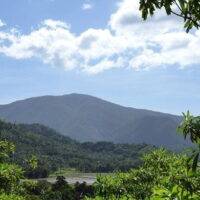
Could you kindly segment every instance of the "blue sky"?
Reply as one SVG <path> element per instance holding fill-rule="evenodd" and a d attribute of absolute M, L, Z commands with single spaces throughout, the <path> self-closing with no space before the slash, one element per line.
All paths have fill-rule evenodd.
<path fill-rule="evenodd" d="M 71 93 L 80 93 L 93 95 L 122 105 L 178 114 L 189 109 L 195 114 L 200 114 L 200 89 L 199 48 L 195 45 L 200 39 L 198 30 L 187 35 L 177 24 L 182 24 L 174 18 L 166 18 L 161 14 L 146 23 L 141 22 L 135 9 L 137 5 L 129 6 L 130 0 L 100 0 L 87 1 L 81 0 L 68 1 L 64 0 L 20 0 L 15 3 L 11 0 L 2 0 L 0 10 L 0 104 L 5 104 L 20 99 L 43 95 L 59 95 Z M 170 26 L 167 30 L 163 31 L 166 26 Z"/>

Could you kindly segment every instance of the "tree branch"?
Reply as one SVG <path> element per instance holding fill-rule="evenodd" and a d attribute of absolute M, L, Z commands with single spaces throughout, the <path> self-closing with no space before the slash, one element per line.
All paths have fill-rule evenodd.
<path fill-rule="evenodd" d="M 198 28 L 200 28 L 200 24 L 191 17 L 180 14 L 177 13 L 173 11 L 170 12 L 175 15 L 184 19 L 185 20 L 186 19 L 190 20 L 195 23 Z"/>

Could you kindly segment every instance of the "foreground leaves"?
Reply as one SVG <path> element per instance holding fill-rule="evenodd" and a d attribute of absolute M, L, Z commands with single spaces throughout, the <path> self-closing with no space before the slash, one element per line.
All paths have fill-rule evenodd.
<path fill-rule="evenodd" d="M 200 1 L 198 0 L 140 0 L 140 10 L 142 13 L 142 17 L 145 21 L 149 15 L 151 16 L 155 14 L 156 10 L 160 10 L 161 9 L 165 10 L 166 14 L 169 15 L 173 14 L 183 19 L 184 23 L 184 27 L 186 30 L 186 32 L 188 32 L 194 27 L 198 29 L 200 28 Z"/>
<path fill-rule="evenodd" d="M 105 199 L 127 199 L 134 200 L 132 199 L 141 200 L 161 200 L 159 199 L 171 200 L 175 199 L 180 200 L 190 200 L 194 199 L 196 200 L 200 199 L 200 171 L 198 168 L 195 174 L 187 170 L 187 163 L 188 157 L 185 155 L 178 155 L 167 151 L 163 149 L 159 149 L 161 150 L 156 150 L 148 154 L 143 157 L 143 164 L 140 168 L 131 170 L 127 173 L 118 173 L 113 176 L 98 177 L 96 185 L 96 196 L 95 200 Z"/>

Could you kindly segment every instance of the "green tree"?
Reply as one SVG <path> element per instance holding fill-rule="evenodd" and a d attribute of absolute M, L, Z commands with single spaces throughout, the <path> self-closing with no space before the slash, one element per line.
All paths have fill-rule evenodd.
<path fill-rule="evenodd" d="M 200 1 L 198 0 L 140 0 L 140 9 L 142 13 L 142 17 L 145 21 L 150 14 L 150 16 L 154 15 L 155 11 L 159 9 L 165 9 L 167 15 L 169 15 L 173 14 L 177 16 L 182 18 L 184 21 L 184 27 L 188 33 L 193 27 L 196 27 L 198 29 L 200 26 Z"/>
<path fill-rule="evenodd" d="M 0 200 L 8 200 L 6 199 L 13 200 L 21 200 L 24 198 L 18 195 L 19 192 L 20 178 L 22 178 L 23 174 L 22 168 L 21 168 L 16 165 L 8 163 L 6 163 L 6 159 L 8 158 L 10 154 L 14 152 L 14 146 L 13 144 L 6 141 L 0 141 Z"/>
<path fill-rule="evenodd" d="M 0 162 L 6 161 L 6 159 L 8 159 L 11 154 L 14 153 L 15 147 L 12 143 L 5 140 L 6 141 L 0 141 Z"/>
<path fill-rule="evenodd" d="M 30 159 L 27 160 L 27 162 L 31 169 L 35 170 L 38 166 L 38 160 L 36 156 L 34 155 L 32 155 Z"/>
<path fill-rule="evenodd" d="M 200 155 L 200 116 L 195 117 L 191 115 L 189 111 L 185 114 L 184 112 L 183 115 L 183 120 L 179 127 L 178 128 L 178 133 L 179 131 L 183 135 L 185 139 L 189 137 L 193 144 L 194 143 L 196 147 L 195 150 L 194 148 L 192 154 L 188 160 L 188 170 L 190 170 L 190 169 L 194 172 L 196 172 Z"/>
<path fill-rule="evenodd" d="M 0 200 L 25 200 L 25 198 L 21 196 L 15 195 L 14 195 L 0 194 Z"/>
<path fill-rule="evenodd" d="M 60 199 L 64 200 L 66 199 L 70 200 L 74 200 L 74 196 L 75 194 L 74 190 L 66 181 L 64 176 L 58 176 L 56 180 L 57 180 L 52 186 L 52 191 L 54 192 L 58 192 L 60 193 L 62 198 Z"/>
<path fill-rule="evenodd" d="M 187 166 L 187 161 L 188 157 L 185 155 L 181 155 L 169 152 L 163 149 L 159 149 L 147 154 L 143 157 L 143 165 L 137 169 L 133 169 L 126 173 L 119 173 L 109 176 L 104 176 L 98 177 L 96 185 L 96 199 L 113 199 L 142 200 L 167 199 L 177 199 L 181 200 L 192 199 L 200 197 L 200 172 L 199 168 L 195 173 L 188 173 Z"/>

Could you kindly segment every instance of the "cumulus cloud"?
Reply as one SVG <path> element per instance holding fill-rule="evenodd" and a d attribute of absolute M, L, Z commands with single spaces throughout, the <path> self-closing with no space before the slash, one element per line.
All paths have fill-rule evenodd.
<path fill-rule="evenodd" d="M 93 4 L 92 3 L 88 1 L 88 2 L 83 3 L 82 8 L 82 10 L 89 10 L 93 9 Z"/>
<path fill-rule="evenodd" d="M 2 27 L 6 25 L 0 18 L 0 27 Z"/>
<path fill-rule="evenodd" d="M 70 29 L 70 25 L 65 23 L 65 22 L 60 21 L 56 20 L 48 19 L 46 21 L 45 19 L 42 23 L 42 25 L 52 28 L 56 29 L 56 28 L 60 27 L 61 28 Z"/>
<path fill-rule="evenodd" d="M 0 31 L 0 53 L 16 59 L 24 59 L 35 58 L 39 59 L 45 63 L 58 67 L 62 67 L 67 70 L 77 70 L 92 74 L 96 74 L 110 69 L 119 68 L 131 68 L 135 70 L 151 69 L 151 68 L 176 65 L 182 68 L 198 64 L 200 64 L 200 49 L 198 44 L 200 44 L 200 31 L 197 30 L 192 33 L 186 34 L 182 28 L 182 24 L 175 16 L 168 17 L 163 11 L 159 12 L 152 18 L 147 21 L 142 21 L 138 7 L 139 5 L 138 1 L 126 0 L 121 0 L 118 4 L 117 10 L 111 16 L 106 29 L 88 29 L 78 35 L 74 34 L 70 29 L 70 25 L 64 22 L 48 19 L 42 22 L 37 29 L 27 34 L 22 34 L 17 31 Z"/>

